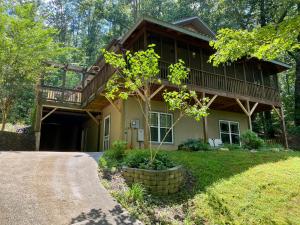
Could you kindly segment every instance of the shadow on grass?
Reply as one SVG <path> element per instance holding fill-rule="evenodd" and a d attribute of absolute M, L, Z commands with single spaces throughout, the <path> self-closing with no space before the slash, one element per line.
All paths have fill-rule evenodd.
<path fill-rule="evenodd" d="M 153 197 L 151 201 L 152 201 L 156 204 L 172 205 L 173 204 L 185 204 L 186 201 L 194 197 L 195 194 L 203 192 L 208 188 L 219 181 L 228 179 L 249 169 L 258 165 L 286 160 L 291 157 L 300 157 L 300 152 L 275 152 L 267 151 L 263 152 L 235 151 L 222 151 L 200 152 L 195 152 L 177 151 L 171 152 L 167 152 L 174 161 L 184 166 L 188 172 L 186 182 L 179 193 L 167 196 L 163 198 L 159 197 Z"/>
<path fill-rule="evenodd" d="M 124 213 L 121 207 L 117 205 L 113 209 L 106 213 L 101 209 L 92 209 L 88 212 L 83 212 L 79 215 L 71 220 L 70 224 L 75 224 L 96 225 L 127 225 L 138 224 L 136 220 Z"/>

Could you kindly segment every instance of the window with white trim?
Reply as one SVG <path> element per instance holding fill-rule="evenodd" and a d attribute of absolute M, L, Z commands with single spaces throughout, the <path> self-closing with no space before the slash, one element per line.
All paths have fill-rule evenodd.
<path fill-rule="evenodd" d="M 152 112 L 150 112 L 150 116 L 149 121 L 150 125 L 151 137 L 151 141 L 154 142 L 173 143 L 173 128 L 171 128 L 173 123 L 173 115 L 168 113 Z"/>
<path fill-rule="evenodd" d="M 238 122 L 221 120 L 219 122 L 220 136 L 221 141 L 222 139 L 222 143 L 236 144 L 240 144 L 240 133 L 239 124 Z"/>

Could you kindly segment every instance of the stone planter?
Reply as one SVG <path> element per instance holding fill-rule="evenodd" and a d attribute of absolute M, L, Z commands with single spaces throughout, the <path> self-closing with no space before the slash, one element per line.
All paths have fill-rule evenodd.
<path fill-rule="evenodd" d="M 165 170 L 161 170 L 159 171 L 155 170 L 151 170 L 139 169 L 135 168 L 123 167 L 122 174 L 126 181 L 126 183 L 130 185 L 134 183 L 139 183 L 143 185 L 150 193 L 161 195 L 165 195 L 174 193 L 178 192 L 183 182 L 184 178 L 184 171 L 182 166 L 178 166 Z"/>

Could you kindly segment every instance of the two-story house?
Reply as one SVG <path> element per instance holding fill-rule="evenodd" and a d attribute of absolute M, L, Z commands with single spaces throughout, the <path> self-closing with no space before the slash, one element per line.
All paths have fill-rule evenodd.
<path fill-rule="evenodd" d="M 283 112 L 281 106 L 277 74 L 289 68 L 286 64 L 275 61 L 264 61 L 253 58 L 249 59 L 245 58 L 236 62 L 217 67 L 213 67 L 208 61 L 209 57 L 214 51 L 209 45 L 209 41 L 213 39 L 215 34 L 204 22 L 197 17 L 189 18 L 172 23 L 165 22 L 144 16 L 119 40 L 114 40 L 107 46 L 107 50 L 116 51 L 123 49 L 137 51 L 145 48 L 150 44 L 155 44 L 156 51 L 161 57 L 159 63 L 160 71 L 159 75 L 167 88 L 169 88 L 166 78 L 169 65 L 181 58 L 191 70 L 187 83 L 188 87 L 196 91 L 199 97 L 209 97 L 209 116 L 204 118 L 202 122 L 197 122 L 192 118 L 185 117 L 175 126 L 164 141 L 162 149 L 177 149 L 178 145 L 190 138 L 201 138 L 212 141 L 219 140 L 223 143 L 240 144 L 240 134 L 252 127 L 251 117 L 255 113 L 268 110 L 275 110 L 282 122 L 285 146 L 287 144 Z M 41 83 L 37 108 L 35 128 L 37 149 L 46 150 L 54 150 L 95 151 L 108 149 L 112 142 L 116 140 L 126 140 L 131 147 L 136 148 L 143 146 L 141 135 L 143 127 L 143 116 L 137 101 L 137 97 L 131 97 L 126 101 L 118 100 L 110 103 L 103 95 L 105 85 L 114 72 L 101 56 L 91 68 L 85 69 L 70 65 L 52 64 L 63 71 L 61 87 L 53 87 L 42 80 Z M 162 90 L 153 97 L 151 117 L 151 142 L 154 146 L 160 143 L 165 132 L 178 116 L 178 112 L 169 111 L 161 96 Z M 66 74 L 70 72 L 80 74 L 80 83 L 75 88 L 65 87 Z"/>

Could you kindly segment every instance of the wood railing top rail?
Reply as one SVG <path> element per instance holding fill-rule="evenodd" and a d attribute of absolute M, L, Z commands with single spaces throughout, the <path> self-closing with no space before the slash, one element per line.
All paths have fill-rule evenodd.
<path fill-rule="evenodd" d="M 185 82 L 190 85 L 198 86 L 203 88 L 208 89 L 236 94 L 247 97 L 252 97 L 264 100 L 267 100 L 275 102 L 280 102 L 279 90 L 273 87 L 265 86 L 258 83 L 254 83 L 236 78 L 202 70 L 203 69 L 190 68 L 189 78 Z M 63 93 L 68 92 L 78 93 L 76 99 L 71 99 L 70 102 L 74 101 L 77 105 L 80 99 L 80 104 L 87 104 L 90 100 L 91 96 L 96 95 L 98 91 L 101 87 L 104 87 L 106 83 L 115 71 L 110 65 L 104 64 L 96 76 L 81 90 L 64 88 L 58 87 L 46 86 L 42 86 L 42 89 L 46 89 Z M 161 79 L 166 80 L 168 72 L 168 67 L 172 63 L 161 60 L 159 61 L 160 71 L 160 75 Z M 66 101 L 69 100 L 62 96 L 62 100 Z"/>

